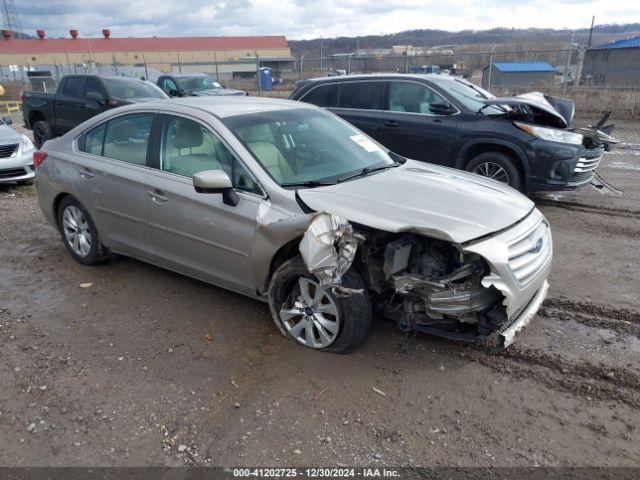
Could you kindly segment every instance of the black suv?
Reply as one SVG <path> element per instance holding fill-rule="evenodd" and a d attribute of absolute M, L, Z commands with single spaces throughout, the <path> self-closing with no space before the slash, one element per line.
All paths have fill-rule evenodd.
<path fill-rule="evenodd" d="M 466 170 L 498 180 L 524 192 L 548 190 L 566 190 L 579 188 L 591 182 L 605 149 L 615 140 L 608 135 L 613 127 L 570 129 L 574 110 L 572 101 L 535 92 L 515 97 L 496 98 L 488 92 L 461 78 L 443 75 L 376 74 L 311 79 L 299 82 L 290 98 L 325 107 L 356 126 L 392 151 L 406 157 Z"/>

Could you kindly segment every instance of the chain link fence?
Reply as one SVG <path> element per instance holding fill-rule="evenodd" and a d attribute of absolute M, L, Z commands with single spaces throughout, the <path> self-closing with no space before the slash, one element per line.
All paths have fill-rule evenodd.
<path fill-rule="evenodd" d="M 408 46 L 403 50 L 400 46 L 393 49 L 359 50 L 352 52 L 334 52 L 321 56 L 313 56 L 308 53 L 294 53 L 293 59 L 246 58 L 233 62 L 206 61 L 200 62 L 161 61 L 151 64 L 144 61 L 144 55 L 137 60 L 143 62 L 128 65 L 116 64 L 106 65 L 90 61 L 80 64 L 36 65 L 0 65 L 0 83 L 4 87 L 3 104 L 20 101 L 20 93 L 25 90 L 54 91 L 60 78 L 69 73 L 92 73 L 142 78 L 155 82 L 161 74 L 169 72 L 207 73 L 217 78 L 227 87 L 245 90 L 254 95 L 288 97 L 295 87 L 297 81 L 320 76 L 377 73 L 436 73 L 461 76 L 499 96 L 508 96 L 536 90 L 551 95 L 567 96 L 575 101 L 578 116 L 592 118 L 610 109 L 617 118 L 640 118 L 640 85 L 595 85 L 588 71 L 583 69 L 584 49 L 534 50 L 497 51 L 480 47 L 475 51 L 447 50 L 423 53 L 417 48 Z M 503 63 L 529 64 L 531 62 L 543 62 L 549 64 L 553 70 L 542 72 L 533 70 L 510 72 L 501 72 L 498 67 Z M 257 84 L 257 70 L 265 65 L 273 71 L 273 86 L 271 91 L 261 91 Z"/>

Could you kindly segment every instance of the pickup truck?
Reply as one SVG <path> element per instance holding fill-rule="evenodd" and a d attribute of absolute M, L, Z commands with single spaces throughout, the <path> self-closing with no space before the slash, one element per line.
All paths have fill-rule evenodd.
<path fill-rule="evenodd" d="M 132 78 L 113 76 L 91 75 L 67 75 L 62 78 L 55 93 L 33 92 L 24 92 L 22 96 L 24 127 L 32 130 L 35 144 L 37 148 L 41 148 L 45 141 L 65 133 L 86 120 L 106 110 L 137 102 L 169 98 L 159 88 L 152 83 Z"/>
<path fill-rule="evenodd" d="M 244 96 L 249 94 L 246 91 L 227 88 L 207 74 L 187 73 L 178 73 L 180 74 L 163 75 L 158 78 L 157 85 L 167 94 L 172 97 L 197 96 L 212 96 L 223 95 Z"/>

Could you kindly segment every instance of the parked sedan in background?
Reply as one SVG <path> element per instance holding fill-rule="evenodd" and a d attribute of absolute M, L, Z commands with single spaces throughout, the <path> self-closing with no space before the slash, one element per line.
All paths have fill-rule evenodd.
<path fill-rule="evenodd" d="M 409 158 L 466 170 L 507 184 L 520 191 L 569 190 L 583 187 L 592 181 L 604 152 L 615 140 L 609 135 L 614 127 L 601 125 L 591 128 L 571 129 L 575 106 L 572 101 L 535 92 L 514 97 L 500 98 L 461 78 L 439 75 L 376 74 L 318 78 L 299 82 L 290 98 L 324 107 L 337 114 L 368 134 L 394 152 Z"/>
<path fill-rule="evenodd" d="M 110 251 L 131 256 L 268 302 L 276 324 L 283 334 L 306 347 L 342 353 L 358 345 L 368 332 L 374 312 L 395 322 L 404 332 L 417 330 L 468 342 L 492 336 L 505 347 L 537 311 L 546 295 L 552 256 L 550 225 L 529 199 L 505 185 L 464 172 L 405 159 L 387 150 L 357 129 L 328 111 L 299 102 L 260 98 L 206 98 L 186 98 L 124 107 L 95 117 L 35 153 L 39 202 L 47 220 L 59 230 L 66 248 L 77 261 L 91 266 L 105 259 Z"/>
<path fill-rule="evenodd" d="M 158 78 L 157 85 L 168 95 L 172 97 L 195 96 L 218 96 L 223 95 L 246 96 L 247 92 L 240 90 L 231 89 L 224 86 L 219 82 L 206 74 L 186 73 L 163 75 Z"/>
<path fill-rule="evenodd" d="M 22 135 L 9 126 L 12 122 L 11 118 L 3 116 L 0 120 L 0 183 L 16 183 L 19 185 L 25 185 L 33 183 L 35 175 L 32 156 L 35 149 L 33 143 L 26 135 Z"/>

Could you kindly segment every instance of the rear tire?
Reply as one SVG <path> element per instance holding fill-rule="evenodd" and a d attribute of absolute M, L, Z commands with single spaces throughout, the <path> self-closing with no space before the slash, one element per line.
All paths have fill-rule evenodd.
<path fill-rule="evenodd" d="M 44 121 L 39 121 L 34 124 L 32 129 L 34 138 L 34 142 L 37 149 L 40 149 L 45 142 L 50 139 L 54 137 L 52 129 L 49 123 L 43 120 Z"/>
<path fill-rule="evenodd" d="M 351 291 L 344 294 L 320 287 L 317 278 L 308 271 L 300 255 L 284 263 L 276 270 L 271 279 L 268 292 L 270 309 L 275 323 L 283 334 L 292 340 L 304 346 L 318 350 L 335 353 L 346 353 L 359 345 L 366 336 L 371 326 L 372 318 L 371 304 L 362 279 L 354 270 L 348 270 L 342 279 L 341 285 Z"/>
<path fill-rule="evenodd" d="M 522 176 L 512 157 L 501 152 L 486 152 L 474 157 L 467 165 L 465 170 L 506 184 L 517 190 L 522 191 L 523 187 Z"/>
<path fill-rule="evenodd" d="M 65 246 L 73 258 L 80 263 L 84 265 L 96 265 L 105 261 L 108 257 L 108 250 L 101 244 L 97 230 L 94 223 L 86 209 L 82 206 L 78 200 L 71 196 L 67 196 L 60 203 L 57 216 L 59 229 Z"/>

